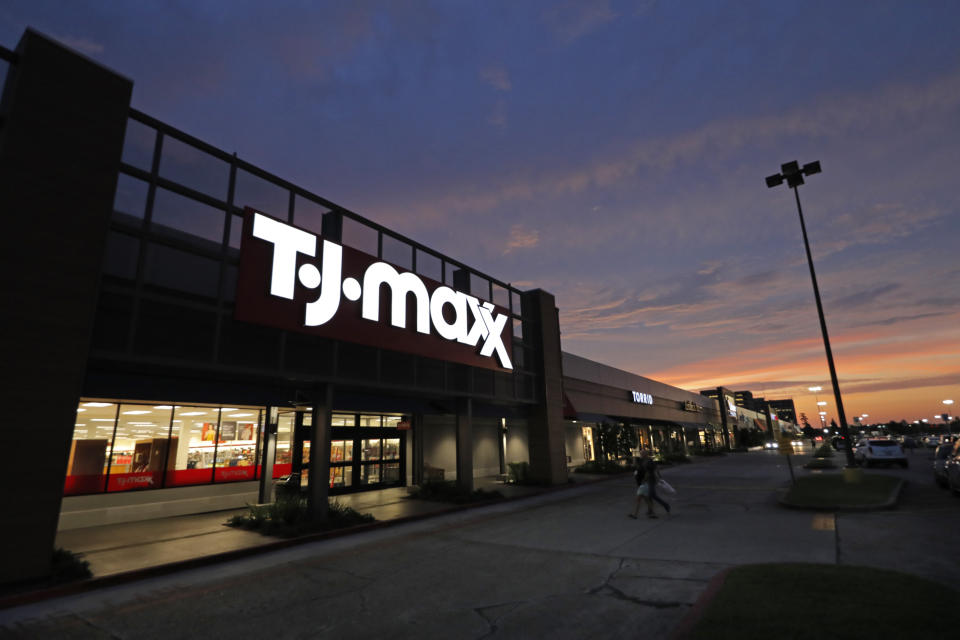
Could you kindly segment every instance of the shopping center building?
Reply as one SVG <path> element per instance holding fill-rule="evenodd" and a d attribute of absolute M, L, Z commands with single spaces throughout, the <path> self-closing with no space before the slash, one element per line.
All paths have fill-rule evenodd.
<path fill-rule="evenodd" d="M 0 254 L 4 308 L 3 355 L 2 484 L 7 542 L 0 551 L 0 583 L 46 575 L 56 530 L 215 510 L 269 501 L 277 478 L 298 477 L 313 506 L 326 505 L 329 495 L 410 485 L 441 477 L 471 489 L 476 479 L 504 474 L 510 462 L 526 462 L 535 481 L 564 484 L 569 468 L 595 458 L 609 426 L 628 430 L 639 445 L 664 453 L 730 445 L 715 400 L 561 352 L 558 313 L 553 296 L 542 290 L 522 291 L 205 143 L 130 106 L 133 82 L 30 30 L 13 51 L 0 48 L 0 71 L 6 76 L 0 112 Z"/>

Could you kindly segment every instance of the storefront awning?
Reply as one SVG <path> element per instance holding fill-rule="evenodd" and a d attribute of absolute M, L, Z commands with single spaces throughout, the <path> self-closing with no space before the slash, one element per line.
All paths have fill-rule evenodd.
<path fill-rule="evenodd" d="M 573 420 L 577 419 L 577 413 L 575 408 L 566 393 L 563 393 L 563 415 L 564 419 L 568 419 Z"/>

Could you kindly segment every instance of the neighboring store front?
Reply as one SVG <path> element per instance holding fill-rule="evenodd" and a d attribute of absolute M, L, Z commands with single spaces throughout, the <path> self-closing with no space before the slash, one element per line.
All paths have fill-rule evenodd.
<path fill-rule="evenodd" d="M 720 419 L 716 402 L 712 399 L 564 352 L 563 361 L 566 427 L 566 447 L 569 466 L 576 467 L 586 461 L 604 458 L 622 460 L 636 454 L 640 448 L 649 448 L 659 457 L 685 456 L 702 449 L 726 448 L 720 433 Z"/>

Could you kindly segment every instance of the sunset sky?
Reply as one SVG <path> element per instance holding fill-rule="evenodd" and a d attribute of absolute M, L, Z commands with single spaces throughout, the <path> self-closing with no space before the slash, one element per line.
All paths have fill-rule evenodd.
<path fill-rule="evenodd" d="M 519 288 L 542 288 L 557 296 L 564 350 L 693 391 L 721 385 L 771 398 L 792 397 L 815 424 L 816 400 L 806 387 L 820 384 L 830 420 L 836 413 L 793 193 L 785 186 L 769 190 L 763 181 L 786 161 L 821 162 L 824 171 L 799 188 L 848 418 L 865 413 L 873 420 L 934 418 L 946 398 L 960 399 L 960 3 L 952 0 L 784 2 L 531 1 L 179 2 L 5 0 L 0 6 L 0 44 L 13 48 L 28 25 L 134 80 L 134 107 Z"/>

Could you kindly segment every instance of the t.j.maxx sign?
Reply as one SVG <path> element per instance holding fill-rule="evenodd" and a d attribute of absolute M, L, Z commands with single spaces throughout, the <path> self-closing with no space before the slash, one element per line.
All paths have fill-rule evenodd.
<path fill-rule="evenodd" d="M 491 369 L 512 369 L 509 314 L 502 308 L 409 271 L 400 270 L 365 253 L 341 245 L 247 208 L 244 214 L 235 314 L 238 320 Z"/>

